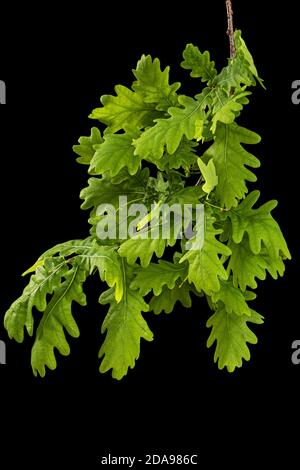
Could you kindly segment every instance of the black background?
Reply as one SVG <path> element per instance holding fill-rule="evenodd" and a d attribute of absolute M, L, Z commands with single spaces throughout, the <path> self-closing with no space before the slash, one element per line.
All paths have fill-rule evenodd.
<path fill-rule="evenodd" d="M 97 280 L 87 282 L 88 308 L 76 308 L 75 315 L 81 330 L 80 339 L 70 340 L 71 354 L 68 358 L 58 357 L 58 369 L 42 379 L 33 377 L 30 368 L 30 339 L 21 346 L 8 340 L 5 330 L 0 325 L 0 339 L 7 342 L 7 365 L 0 365 L 1 461 L 7 454 L 11 464 L 22 462 L 34 465 L 82 462 L 82 468 L 99 468 L 99 458 L 109 452 L 115 455 L 143 455 L 143 451 L 156 452 L 198 453 L 200 463 L 206 455 L 213 461 L 220 456 L 223 462 L 238 462 L 237 453 L 242 450 L 247 461 L 255 464 L 259 452 L 267 458 L 280 455 L 292 460 L 295 442 L 291 424 L 297 424 L 298 412 L 297 391 L 300 369 L 291 362 L 291 343 L 300 337 L 298 310 L 298 179 L 297 163 L 300 107 L 291 103 L 291 83 L 300 77 L 299 54 L 299 14 L 296 10 L 297 2 L 269 2 L 235 0 L 235 26 L 241 30 L 268 90 L 256 89 L 239 122 L 262 135 L 262 141 L 253 151 L 263 163 L 257 173 L 263 201 L 275 198 L 280 201 L 275 213 L 286 237 L 294 259 L 287 266 L 285 278 L 275 281 L 270 279 L 260 284 L 255 308 L 265 316 L 265 325 L 255 328 L 260 343 L 251 347 L 251 360 L 233 374 L 218 370 L 213 363 L 213 350 L 207 350 L 205 344 L 209 333 L 205 326 L 209 311 L 204 301 L 196 300 L 191 310 L 178 307 L 171 315 L 145 315 L 156 338 L 152 343 L 141 342 L 141 356 L 136 365 L 121 382 L 114 381 L 109 374 L 99 375 L 97 354 L 101 343 L 100 326 L 106 312 L 96 303 L 101 287 Z M 196 83 L 179 66 L 185 43 L 192 42 L 203 50 L 208 49 L 219 68 L 225 64 L 228 53 L 224 1 L 211 2 L 155 3 L 95 5 L 89 2 L 63 10 L 55 4 L 7 13 L 2 18 L 0 77 L 7 84 L 7 104 L 0 107 L 1 129 L 1 317 L 25 285 L 20 275 L 47 248 L 61 241 L 86 236 L 88 229 L 87 214 L 80 210 L 79 190 L 86 185 L 85 168 L 77 164 L 71 147 L 81 135 L 88 135 L 93 122 L 86 117 L 99 103 L 100 94 L 113 94 L 113 86 L 119 83 L 130 86 L 132 79 L 131 70 L 143 52 L 160 58 L 162 66 L 171 65 L 171 81 L 182 81 L 181 93 L 197 93 Z"/>

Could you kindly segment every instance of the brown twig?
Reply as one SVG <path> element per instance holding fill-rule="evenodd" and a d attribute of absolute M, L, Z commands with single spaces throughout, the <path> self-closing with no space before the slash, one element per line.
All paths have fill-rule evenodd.
<path fill-rule="evenodd" d="M 236 50 L 234 38 L 233 16 L 232 2 L 231 0 L 225 0 L 226 4 L 227 16 L 228 25 L 227 34 L 229 38 L 230 48 L 230 58 L 233 59 L 236 55 Z"/>

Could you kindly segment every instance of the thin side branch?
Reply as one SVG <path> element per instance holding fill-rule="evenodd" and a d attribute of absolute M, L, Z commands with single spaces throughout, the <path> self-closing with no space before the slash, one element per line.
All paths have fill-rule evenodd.
<path fill-rule="evenodd" d="M 232 2 L 231 0 L 230 0 L 225 0 L 226 4 L 227 16 L 228 25 L 227 34 L 229 38 L 230 48 L 230 58 L 233 59 L 236 55 L 236 51 L 234 37 L 233 15 Z"/>

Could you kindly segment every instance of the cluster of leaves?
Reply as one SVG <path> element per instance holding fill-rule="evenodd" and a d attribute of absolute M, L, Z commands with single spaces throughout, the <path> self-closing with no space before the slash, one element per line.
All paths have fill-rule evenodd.
<path fill-rule="evenodd" d="M 291 257 L 280 228 L 270 213 L 276 205 L 275 200 L 256 207 L 259 191 L 248 193 L 247 182 L 256 182 L 256 177 L 252 170 L 260 165 L 259 160 L 246 150 L 243 144 L 257 144 L 261 138 L 235 122 L 250 94 L 248 88 L 262 82 L 240 32 L 235 31 L 236 56 L 218 73 L 208 52 L 201 53 L 198 48 L 190 44 L 184 49 L 182 67 L 198 80 L 200 93 L 193 98 L 179 93 L 180 83 L 169 84 L 169 66 L 162 70 L 158 59 L 143 55 L 133 72 L 135 77 L 131 89 L 121 85 L 115 87 L 115 95 L 104 95 L 101 99 L 102 106 L 94 110 L 90 117 L 106 125 L 103 137 L 98 127 L 93 127 L 89 137 L 81 137 L 74 147 L 78 162 L 87 165 L 91 177 L 86 188 L 81 192 L 82 208 L 90 210 L 91 235 L 84 240 L 72 240 L 50 249 L 26 272 L 31 278 L 21 297 L 14 302 L 6 314 L 4 323 L 10 337 L 22 343 L 25 328 L 30 336 L 35 333 L 31 362 L 34 374 L 44 376 L 46 365 L 50 370 L 56 367 L 55 349 L 64 356 L 70 353 L 66 333 L 77 338 L 79 331 L 71 311 L 73 301 L 85 306 L 86 301 L 82 286 L 86 278 L 96 271 L 109 288 L 100 295 L 99 303 L 109 307 L 102 325 L 102 333 L 106 333 L 99 355 L 101 359 L 100 372 L 111 370 L 114 378 L 121 379 L 139 356 L 141 337 L 151 342 L 153 335 L 144 318 L 143 312 L 170 313 L 178 301 L 186 308 L 192 305 L 191 295 L 205 296 L 213 313 L 206 323 L 211 330 L 207 343 L 208 348 L 215 343 L 215 362 L 231 371 L 250 358 L 248 343 L 256 343 L 257 339 L 247 323 L 261 324 L 264 318 L 247 304 L 257 297 L 252 289 L 257 288 L 257 280 L 264 280 L 268 272 L 274 279 L 284 274 L 284 259 Z M 97 213 L 98 205 L 111 203 L 118 213 L 119 195 L 127 196 L 128 204 L 141 201 L 150 209 L 151 203 L 203 204 L 205 209 L 204 237 L 202 247 L 193 246 L 197 238 L 189 240 L 189 250 L 184 239 L 178 242 L 174 233 L 168 238 L 148 238 L 138 235 L 125 240 L 117 234 L 113 239 L 99 240 L 95 229 L 99 222 L 107 223 L 107 215 Z M 162 260 L 167 247 L 173 247 L 174 259 Z M 140 225 L 146 228 L 149 218 Z M 40 321 L 35 331 L 35 319 Z"/>

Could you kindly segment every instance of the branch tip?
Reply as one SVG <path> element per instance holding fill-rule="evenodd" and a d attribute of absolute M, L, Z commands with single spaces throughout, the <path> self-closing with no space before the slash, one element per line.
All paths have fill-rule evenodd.
<path fill-rule="evenodd" d="M 227 29 L 227 34 L 229 38 L 230 50 L 230 57 L 231 59 L 235 58 L 236 54 L 236 50 L 234 38 L 233 16 L 232 0 L 225 0 L 226 5 L 227 17 L 228 28 Z"/>

